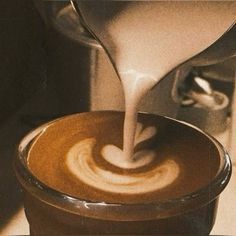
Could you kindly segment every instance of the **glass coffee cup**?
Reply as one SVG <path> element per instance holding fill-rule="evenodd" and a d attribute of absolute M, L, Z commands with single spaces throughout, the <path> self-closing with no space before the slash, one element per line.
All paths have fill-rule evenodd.
<path fill-rule="evenodd" d="M 139 118 L 142 122 L 151 121 L 158 125 L 158 133 L 163 141 L 168 144 L 170 138 L 172 142 L 175 141 L 180 143 L 183 155 L 189 147 L 189 142 L 192 143 L 191 147 L 199 156 L 203 156 L 208 159 L 215 158 L 218 160 L 217 170 L 213 174 L 214 177 L 205 185 L 198 188 L 194 191 L 186 193 L 174 198 L 157 199 L 153 202 L 129 203 L 122 202 L 94 201 L 77 197 L 50 187 L 37 178 L 28 168 L 27 160 L 30 148 L 37 137 L 47 130 L 49 126 L 59 126 L 63 123 L 70 124 L 74 122 L 81 123 L 83 127 L 90 128 L 92 123 L 97 122 L 101 125 L 108 120 L 104 118 L 110 116 L 123 121 L 123 112 L 105 111 L 102 112 L 91 112 L 71 115 L 60 118 L 39 127 L 28 134 L 20 143 L 14 165 L 17 177 L 23 189 L 25 211 L 30 227 L 31 235 L 46 234 L 50 235 L 53 234 L 63 235 L 70 234 L 201 234 L 209 234 L 214 224 L 215 220 L 219 196 L 229 181 L 231 174 L 231 164 L 229 156 L 222 146 L 213 138 L 192 125 L 169 118 L 161 116 L 146 114 L 139 114 Z M 178 141 L 181 134 L 185 137 L 182 141 Z M 199 176 L 195 172 L 194 179 Z M 170 153 L 172 148 L 170 144 Z M 210 165 L 208 170 L 211 171 Z"/>

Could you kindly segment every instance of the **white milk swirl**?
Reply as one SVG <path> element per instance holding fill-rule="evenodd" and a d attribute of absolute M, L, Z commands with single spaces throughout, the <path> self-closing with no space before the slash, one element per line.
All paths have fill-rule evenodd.
<path fill-rule="evenodd" d="M 81 181 L 88 185 L 106 192 L 128 194 L 141 194 L 150 192 L 158 190 L 167 186 L 173 182 L 177 178 L 179 174 L 179 166 L 174 160 L 168 159 L 160 165 L 159 165 L 152 169 L 143 173 L 124 174 L 118 174 L 104 169 L 97 166 L 92 157 L 92 151 L 96 144 L 96 139 L 92 138 L 88 138 L 81 141 L 76 144 L 68 151 L 67 155 L 66 164 L 70 172 L 77 178 Z"/>

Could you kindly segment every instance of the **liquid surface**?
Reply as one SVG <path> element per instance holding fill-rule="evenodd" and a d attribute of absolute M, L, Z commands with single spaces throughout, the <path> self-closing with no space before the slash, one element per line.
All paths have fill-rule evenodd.
<path fill-rule="evenodd" d="M 130 2 L 104 1 L 80 1 L 79 6 L 84 20 L 91 30 L 101 42 L 111 59 L 119 76 L 123 86 L 125 98 L 125 118 L 106 113 L 100 114 L 95 117 L 79 120 L 73 119 L 68 122 L 64 120 L 52 125 L 39 136 L 31 147 L 29 154 L 28 164 L 33 173 L 42 181 L 52 187 L 59 190 L 81 198 L 97 201 L 120 202 L 128 203 L 149 202 L 178 197 L 194 191 L 207 184 L 216 175 L 219 160 L 215 159 L 217 152 L 210 142 L 189 129 L 165 126 L 163 131 L 161 120 L 150 122 L 146 119 L 140 121 L 140 125 L 137 125 L 137 118 L 138 104 L 145 94 L 169 72 L 178 65 L 204 50 L 216 40 L 233 24 L 236 13 L 236 2 L 184 2 L 134 1 Z M 124 129 L 122 138 L 122 128 Z"/>
<path fill-rule="evenodd" d="M 119 162 L 115 163 L 114 160 L 117 156 L 112 156 L 110 160 L 103 157 L 104 147 L 111 143 L 120 148 L 122 147 L 122 131 L 124 114 L 113 112 L 97 112 L 93 113 L 88 113 L 71 116 L 53 123 L 45 129 L 34 141 L 30 147 L 27 160 L 30 171 L 40 180 L 44 183 L 53 188 L 60 191 L 83 199 L 102 202 L 123 203 L 135 203 L 152 202 L 174 198 L 188 194 L 208 184 L 217 172 L 219 165 L 219 154 L 214 145 L 204 136 L 198 132 L 182 125 L 177 125 L 172 121 L 148 115 L 140 115 L 139 120 L 143 130 L 147 127 L 156 127 L 157 132 L 150 138 L 148 142 L 140 142 L 136 147 L 135 153 L 144 150 L 152 150 L 152 160 L 147 165 L 128 169 L 119 166 Z M 180 132 L 183 136 L 179 137 Z"/>
<path fill-rule="evenodd" d="M 80 1 L 78 4 L 83 19 L 85 23 L 102 44 L 110 57 L 121 80 L 125 96 L 126 107 L 125 108 L 126 113 L 124 125 L 123 144 L 123 152 L 119 159 L 127 166 L 135 161 L 133 155 L 138 105 L 140 101 L 151 88 L 156 84 L 169 72 L 178 65 L 204 50 L 219 38 L 235 21 L 236 9 L 236 2 L 183 1 L 174 2 L 172 1 L 124 1 L 120 2 L 114 1 Z"/>

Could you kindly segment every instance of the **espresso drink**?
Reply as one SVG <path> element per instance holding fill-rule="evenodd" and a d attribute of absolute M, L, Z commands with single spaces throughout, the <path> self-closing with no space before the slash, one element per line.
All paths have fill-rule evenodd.
<path fill-rule="evenodd" d="M 123 141 L 122 132 L 124 120 L 124 113 L 120 112 L 105 111 L 84 113 L 64 117 L 38 128 L 23 139 L 20 145 L 15 167 L 18 178 L 25 190 L 25 212 L 30 225 L 30 231 L 32 235 L 36 235 L 119 234 L 190 234 L 205 235 L 209 233 L 214 223 L 217 205 L 217 198 L 228 182 L 230 177 L 230 161 L 220 145 L 211 138 L 200 131 L 189 126 L 168 118 L 147 114 L 139 114 L 135 142 L 134 152 L 137 158 L 144 156 L 143 152 L 151 158 L 147 165 L 135 166 L 131 168 L 122 167 L 115 154 L 107 159 L 106 153 L 111 143 L 121 150 Z"/>
<path fill-rule="evenodd" d="M 136 153 L 142 157 L 143 153 L 152 157 L 150 163 L 144 166 L 126 169 L 119 165 L 119 156 L 111 155 L 110 159 L 105 158 L 104 148 L 111 143 L 122 149 L 122 141 L 123 114 L 115 112 L 97 112 L 77 115 L 60 120 L 48 126 L 34 141 L 28 153 L 28 166 L 31 172 L 41 181 L 52 188 L 70 195 L 76 197 L 96 202 L 123 203 L 129 204 L 136 203 L 147 203 L 177 198 L 195 191 L 202 187 L 206 186 L 216 174 L 219 167 L 219 159 L 215 158 L 205 158 L 209 155 L 213 157 L 218 155 L 217 151 L 210 142 L 206 139 L 193 146 L 201 135 L 197 132 L 193 132 L 189 129 L 183 130 L 167 125 L 159 118 L 158 120 L 153 116 L 140 115 L 136 137 Z M 157 132 L 147 140 L 147 134 L 151 133 L 149 127 L 156 128 Z M 206 149 L 201 151 L 200 156 L 198 150 L 202 148 L 202 142 L 206 141 L 209 145 L 208 147 L 205 142 Z M 181 136 L 178 135 L 181 130 Z"/>

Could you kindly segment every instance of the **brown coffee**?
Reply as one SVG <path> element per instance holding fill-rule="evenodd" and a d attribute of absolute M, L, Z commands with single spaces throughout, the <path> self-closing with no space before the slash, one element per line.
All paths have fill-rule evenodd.
<path fill-rule="evenodd" d="M 147 127 L 157 127 L 157 132 L 152 138 L 137 145 L 136 151 L 149 150 L 154 150 L 154 157 L 151 162 L 143 166 L 131 169 L 126 169 L 118 167 L 107 161 L 101 154 L 104 147 L 110 143 L 122 148 L 122 131 L 124 118 L 122 113 L 112 112 L 97 112 L 92 114 L 87 113 L 67 117 L 52 123 L 35 139 L 30 148 L 28 155 L 28 166 L 33 175 L 45 184 L 52 188 L 75 197 L 91 201 L 99 202 L 118 203 L 147 203 L 170 199 L 174 199 L 189 194 L 202 188 L 208 184 L 216 176 L 220 163 L 218 151 L 208 138 L 204 136 L 199 132 L 183 125 L 176 126 L 164 118 L 139 114 L 139 122 L 143 124 L 143 130 Z M 72 158 L 71 163 L 72 167 L 68 164 L 68 158 Z"/>
<path fill-rule="evenodd" d="M 30 227 L 31 234 L 35 235 L 122 234 L 188 234 L 207 235 L 212 230 L 216 213 L 218 196 L 228 183 L 231 171 L 230 161 L 228 156 L 217 142 L 207 135 L 189 125 L 164 117 L 146 114 L 139 114 L 138 132 L 135 137 L 136 146 L 134 150 L 136 158 L 130 166 L 119 167 L 119 161 L 110 161 L 120 155 L 115 155 L 110 158 L 107 154 L 111 150 L 119 153 L 118 147 L 122 147 L 122 132 L 124 113 L 118 112 L 91 112 L 64 117 L 38 128 L 27 135 L 20 144 L 18 155 L 15 161 L 15 168 L 17 176 L 24 190 L 24 201 L 25 211 Z M 147 155 L 149 161 L 142 163 L 138 157 Z"/>

